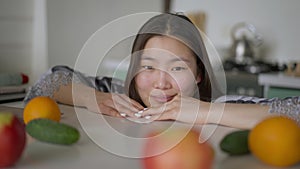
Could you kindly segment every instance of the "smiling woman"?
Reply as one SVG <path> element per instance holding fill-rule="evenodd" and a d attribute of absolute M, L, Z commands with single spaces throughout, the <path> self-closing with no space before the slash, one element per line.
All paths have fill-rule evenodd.
<path fill-rule="evenodd" d="M 122 117 L 139 120 L 145 118 L 150 122 L 154 120 L 176 120 L 181 122 L 202 124 L 209 123 L 225 125 L 240 128 L 252 128 L 256 123 L 264 118 L 273 114 L 281 114 L 290 116 L 299 121 L 299 105 L 300 101 L 299 97 L 289 98 L 284 100 L 247 97 L 235 97 L 229 101 L 234 103 L 218 103 L 219 101 L 227 102 L 228 98 L 225 96 L 219 98 L 222 94 L 219 90 L 201 34 L 195 25 L 185 15 L 171 14 L 160 14 L 149 19 L 140 29 L 134 40 L 129 68 L 125 83 L 117 79 L 106 77 L 90 77 L 68 67 L 64 66 L 56 66 L 49 70 L 30 90 L 25 100 L 26 102 L 38 95 L 45 95 L 50 96 L 61 103 L 84 107 L 91 111 L 117 117 Z M 256 104 L 243 104 L 245 103 L 258 103 Z M 290 104 L 279 104 L 277 103 L 288 103 Z M 288 113 L 284 110 L 289 109 Z"/>
<path fill-rule="evenodd" d="M 194 72 L 194 78 L 202 77 L 200 82 L 198 78 L 198 89 L 199 89 L 198 98 L 205 101 L 210 101 L 220 96 L 220 91 L 213 72 L 205 46 L 199 31 L 189 18 L 180 14 L 165 14 L 161 15 L 155 16 L 146 22 L 139 31 L 133 44 L 132 53 L 134 54 L 131 58 L 128 74 L 125 83 L 128 95 L 141 103 L 142 103 L 141 99 L 137 93 L 138 93 L 135 88 L 135 76 L 138 71 L 140 62 L 140 55 L 144 54 L 141 51 L 145 50 L 145 53 L 149 52 L 148 48 L 156 49 L 157 60 L 161 62 L 167 52 L 160 52 L 163 51 L 167 51 L 173 55 L 173 59 L 177 59 L 181 56 L 180 60 L 192 60 L 195 68 L 188 70 Z M 191 83 L 195 81 L 188 81 Z"/>
<path fill-rule="evenodd" d="M 196 84 L 200 82 L 201 78 L 197 72 L 196 58 L 187 46 L 176 40 L 163 36 L 158 36 L 150 39 L 147 43 L 143 52 L 140 63 L 140 69 L 137 74 L 135 78 L 135 87 L 141 99 L 143 104 L 147 107 L 152 107 L 160 105 L 165 103 L 171 100 L 180 93 L 187 96 L 193 96 L 197 91 Z"/>

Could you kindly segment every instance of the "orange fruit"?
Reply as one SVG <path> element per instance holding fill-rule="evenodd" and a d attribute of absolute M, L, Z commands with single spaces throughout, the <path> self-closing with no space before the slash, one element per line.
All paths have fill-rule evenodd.
<path fill-rule="evenodd" d="M 253 155 L 265 163 L 271 165 L 279 167 L 285 167 L 294 165 L 300 161 L 300 127 L 295 120 L 293 120 L 287 117 L 279 116 L 273 116 L 263 120 L 259 123 L 250 131 L 248 140 L 249 148 Z"/>
<path fill-rule="evenodd" d="M 44 96 L 39 96 L 30 100 L 26 105 L 24 109 L 23 114 L 24 123 L 26 124 L 30 121 L 34 119 L 41 118 L 45 118 L 59 122 L 61 118 L 61 113 L 57 103 L 52 99 L 50 97 Z"/>

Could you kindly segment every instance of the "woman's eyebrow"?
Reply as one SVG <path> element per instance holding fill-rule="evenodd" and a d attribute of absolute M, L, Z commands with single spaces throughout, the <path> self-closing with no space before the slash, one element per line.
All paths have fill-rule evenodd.
<path fill-rule="evenodd" d="M 177 62 L 182 61 L 187 63 L 188 64 L 192 63 L 191 62 L 191 60 L 181 57 L 175 57 L 170 60 L 168 61 L 171 62 Z M 148 60 L 152 61 L 157 60 L 157 59 L 148 55 L 142 55 L 141 58 L 141 60 Z"/>
<path fill-rule="evenodd" d="M 142 55 L 141 58 L 141 60 L 156 60 L 152 57 L 147 55 Z"/>
<path fill-rule="evenodd" d="M 187 63 L 191 63 L 191 60 L 184 58 L 178 57 L 176 57 L 174 58 L 169 61 L 174 62 L 179 61 L 183 61 Z"/>

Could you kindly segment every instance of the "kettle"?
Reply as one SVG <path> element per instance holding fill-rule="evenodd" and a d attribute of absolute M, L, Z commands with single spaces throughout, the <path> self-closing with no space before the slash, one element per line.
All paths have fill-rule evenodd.
<path fill-rule="evenodd" d="M 242 22 L 235 25 L 234 26 L 231 31 L 231 35 L 233 40 L 232 50 L 232 54 L 234 58 L 234 61 L 238 64 L 244 64 L 248 65 L 253 63 L 255 55 L 254 48 L 255 47 L 257 47 L 261 45 L 263 41 L 261 35 L 257 33 L 256 28 L 251 24 L 250 24 Z"/>

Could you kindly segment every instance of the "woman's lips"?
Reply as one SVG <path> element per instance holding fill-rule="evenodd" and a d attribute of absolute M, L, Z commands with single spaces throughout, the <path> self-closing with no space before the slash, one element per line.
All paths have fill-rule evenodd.
<path fill-rule="evenodd" d="M 150 97 L 157 102 L 159 102 L 164 103 L 169 101 L 173 99 L 174 98 L 174 94 L 173 96 L 157 96 L 154 95 L 150 96 Z"/>

